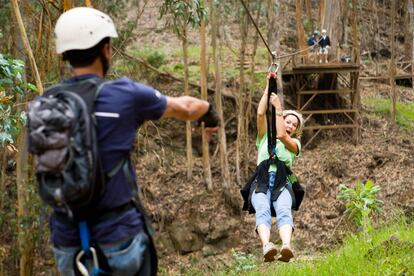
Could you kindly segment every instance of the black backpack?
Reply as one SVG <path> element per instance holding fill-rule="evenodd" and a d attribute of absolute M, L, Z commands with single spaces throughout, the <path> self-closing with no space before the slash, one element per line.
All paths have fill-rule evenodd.
<path fill-rule="evenodd" d="M 28 113 L 28 129 L 29 151 L 35 155 L 36 169 L 36 174 L 39 186 L 39 192 L 42 199 L 51 206 L 64 207 L 70 214 L 72 210 L 84 207 L 94 202 L 105 190 L 105 179 L 99 155 L 96 126 L 96 122 L 94 117 L 95 101 L 105 81 L 97 77 L 72 83 L 62 83 L 47 89 L 42 96 L 37 98 L 30 103 Z"/>

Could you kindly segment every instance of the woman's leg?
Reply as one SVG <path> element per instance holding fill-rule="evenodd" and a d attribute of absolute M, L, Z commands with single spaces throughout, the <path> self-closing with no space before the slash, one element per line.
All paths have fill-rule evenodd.
<path fill-rule="evenodd" d="M 270 190 L 266 194 L 262 193 L 257 193 L 253 192 L 252 199 L 252 204 L 255 209 L 256 213 L 256 229 L 262 243 L 263 249 L 263 253 L 264 261 L 267 262 L 274 261 L 276 255 L 278 251 L 275 245 L 271 242 L 269 242 L 270 238 L 270 233 L 272 218 L 271 220 L 270 201 Z"/>
<path fill-rule="evenodd" d="M 277 225 L 279 229 L 279 234 L 282 241 L 281 256 L 279 260 L 288 262 L 293 256 L 293 253 L 290 247 L 290 245 L 293 228 L 292 204 L 292 199 L 289 191 L 285 188 L 277 200 L 278 201 L 273 202 L 276 211 L 277 221 Z"/>
<path fill-rule="evenodd" d="M 255 216 L 256 218 L 256 229 L 263 245 L 267 244 L 270 239 L 271 220 L 270 201 L 270 193 L 268 190 L 266 194 L 253 192 L 252 197 L 252 204 L 256 212 Z"/>

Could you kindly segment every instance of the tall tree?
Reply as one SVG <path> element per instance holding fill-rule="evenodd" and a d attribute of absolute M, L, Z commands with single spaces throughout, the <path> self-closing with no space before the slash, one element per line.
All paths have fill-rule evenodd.
<path fill-rule="evenodd" d="M 32 235 L 30 235 L 25 227 L 24 219 L 28 216 L 29 204 L 29 198 L 30 196 L 28 186 L 29 186 L 28 179 L 28 160 L 27 133 L 24 127 L 20 134 L 18 141 L 19 150 L 16 162 L 17 164 L 17 175 L 16 179 L 18 198 L 18 209 L 17 213 L 18 217 L 19 232 L 18 239 L 20 258 L 20 275 L 24 276 L 27 275 L 32 275 L 34 248 L 34 241 Z M 43 92 L 43 88 L 30 44 L 27 36 L 26 31 L 19 8 L 17 0 L 12 0 L 12 7 L 18 26 L 23 47 L 29 60 L 32 74 L 36 82 L 37 89 L 41 93 Z"/>
<path fill-rule="evenodd" d="M 193 27 L 200 26 L 201 20 L 205 15 L 205 10 L 201 5 L 199 0 L 184 1 L 176 0 L 165 0 L 160 9 L 160 13 L 162 17 L 165 15 L 167 26 L 171 27 L 182 43 L 184 70 L 184 95 L 189 95 L 189 86 L 188 51 L 188 40 L 187 33 L 189 27 Z M 193 164 L 192 149 L 192 138 L 191 130 L 192 132 L 191 121 L 186 121 L 186 133 L 187 167 L 187 178 L 192 179 Z"/>
<path fill-rule="evenodd" d="M 390 34 L 391 40 L 391 56 L 389 69 L 391 90 L 391 109 L 390 107 L 392 122 L 395 123 L 396 121 L 396 109 L 397 95 L 395 85 L 395 73 L 396 75 L 395 66 L 395 26 L 396 0 L 391 0 L 391 36 Z"/>
<path fill-rule="evenodd" d="M 202 99 L 207 100 L 207 89 L 206 52 L 206 21 L 204 16 L 200 20 L 200 26 L 199 30 L 201 51 L 200 52 L 200 75 L 201 97 Z M 207 186 L 207 189 L 211 191 L 213 189 L 212 184 L 212 178 L 209 157 L 209 146 L 205 129 L 204 123 L 203 122 L 201 127 L 202 135 L 202 155 L 204 175 L 204 179 Z M 200 0 L 200 4 L 203 9 L 204 6 L 204 1 Z"/>
<path fill-rule="evenodd" d="M 412 78 L 412 85 L 414 89 L 414 34 L 414 15 L 413 0 L 407 0 L 407 8 L 409 15 L 410 26 L 411 32 L 410 30 L 411 36 L 411 42 L 410 40 L 411 46 L 411 54 L 410 58 L 411 62 Z"/>
<path fill-rule="evenodd" d="M 211 34 L 212 38 L 211 42 L 212 46 L 214 64 L 215 80 L 215 104 L 220 121 L 219 137 L 220 159 L 222 177 L 223 181 L 222 184 L 226 191 L 230 186 L 230 176 L 228 160 L 227 155 L 227 146 L 225 128 L 225 123 L 223 114 L 222 93 L 221 61 L 220 56 L 220 35 L 219 30 L 220 22 L 220 18 L 218 15 L 218 8 L 216 5 L 214 0 L 210 0 L 210 16 L 212 27 L 212 32 Z"/>
<path fill-rule="evenodd" d="M 237 130 L 236 153 L 236 175 L 238 184 L 242 184 L 241 167 L 242 157 L 244 154 L 247 139 L 247 134 L 245 130 L 245 112 L 246 98 L 245 71 L 244 66 L 246 55 L 247 36 L 248 34 L 247 14 L 242 9 L 239 15 L 240 20 L 239 26 L 241 35 L 241 39 L 239 51 L 240 68 L 239 69 L 239 94 L 237 98 L 237 104 L 238 108 L 237 115 Z"/>
<path fill-rule="evenodd" d="M 310 0 L 305 0 L 305 4 L 306 12 L 307 19 L 309 23 L 309 27 L 312 33 L 315 29 L 314 28 L 314 21 L 312 15 L 312 1 Z"/>
<path fill-rule="evenodd" d="M 295 0 L 296 6 L 295 4 L 296 10 L 296 23 L 298 38 L 298 42 L 299 48 L 301 51 L 307 48 L 306 43 L 305 33 L 304 30 L 302 14 L 302 1 L 300 0 Z M 304 55 L 307 56 L 307 54 L 305 51 Z"/>
<path fill-rule="evenodd" d="M 282 2 L 279 0 L 268 0 L 267 5 L 269 26 L 267 35 L 269 47 L 271 48 L 276 56 L 280 56 L 280 31 L 282 28 L 282 20 L 277 20 L 281 14 L 281 8 Z M 282 101 L 282 105 L 284 104 L 282 74 L 281 68 L 279 65 L 279 70 L 277 75 L 278 93 Z"/>

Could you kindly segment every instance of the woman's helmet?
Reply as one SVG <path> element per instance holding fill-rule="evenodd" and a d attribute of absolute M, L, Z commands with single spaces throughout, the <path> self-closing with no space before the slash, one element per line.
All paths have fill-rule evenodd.
<path fill-rule="evenodd" d="M 326 28 L 325 30 L 324 28 L 322 31 L 322 34 L 326 34 L 327 32 Z"/>
<path fill-rule="evenodd" d="M 294 134 L 293 135 L 293 136 L 297 136 L 295 137 L 300 138 L 302 134 L 304 126 L 304 120 L 302 115 L 298 112 L 294 110 L 284 110 L 283 113 L 283 118 L 287 117 L 288 115 L 292 115 L 296 117 L 297 117 L 298 121 L 298 125 Z"/>
<path fill-rule="evenodd" d="M 55 34 L 56 52 L 60 54 L 66 51 L 73 50 L 82 50 L 91 48 L 99 43 L 103 39 L 107 37 L 117 38 L 118 36 L 115 26 L 111 18 L 107 14 L 95 9 L 87 7 L 78 7 L 71 9 L 61 15 L 57 21 L 55 28 Z"/>

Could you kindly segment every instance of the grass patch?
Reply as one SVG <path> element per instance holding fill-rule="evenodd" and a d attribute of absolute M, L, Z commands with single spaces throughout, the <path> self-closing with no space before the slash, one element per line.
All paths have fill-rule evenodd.
<path fill-rule="evenodd" d="M 414 130 L 414 103 L 409 103 L 397 102 L 396 107 L 397 111 L 396 115 L 397 123 L 401 128 L 409 130 Z M 390 114 L 391 103 L 389 99 L 366 98 L 362 101 L 366 105 L 376 113 L 381 114 Z"/>
<path fill-rule="evenodd" d="M 256 268 L 251 259 L 241 261 L 240 256 L 234 260 L 233 265 L 229 267 L 224 271 L 217 273 L 219 275 L 229 275 L 242 272 L 245 275 L 414 275 L 414 232 L 414 226 L 412 222 L 408 222 L 406 218 L 400 218 L 372 232 L 367 236 L 366 234 L 354 235 L 345 240 L 342 246 L 336 250 L 323 254 L 322 257 L 312 261 L 300 261 L 289 263 L 274 262 L 268 265 L 262 264 L 259 259 Z"/>

